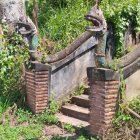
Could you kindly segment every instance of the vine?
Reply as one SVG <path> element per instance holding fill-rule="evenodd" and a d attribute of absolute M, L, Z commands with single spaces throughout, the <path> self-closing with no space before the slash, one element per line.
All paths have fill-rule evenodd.
<path fill-rule="evenodd" d="M 136 33 L 140 31 L 140 5 L 139 0 L 121 0 L 102 0 L 100 6 L 103 11 L 105 16 L 108 23 L 109 25 L 110 23 L 113 27 L 115 35 L 115 37 L 116 43 L 115 41 L 116 47 L 116 56 L 117 58 L 120 57 L 125 54 L 126 48 L 124 46 L 124 34 L 126 30 L 130 24 L 132 25 Z"/>

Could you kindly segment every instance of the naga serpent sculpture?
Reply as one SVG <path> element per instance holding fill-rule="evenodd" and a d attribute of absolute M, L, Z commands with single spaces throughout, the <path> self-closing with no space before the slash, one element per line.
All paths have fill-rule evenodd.
<path fill-rule="evenodd" d="M 92 22 L 94 26 L 87 27 L 87 31 L 95 32 L 96 30 L 96 33 L 95 37 L 98 41 L 98 43 L 95 47 L 95 62 L 97 67 L 105 67 L 107 62 L 106 61 L 105 54 L 106 50 L 107 34 L 108 36 L 107 29 L 107 24 L 102 11 L 99 8 L 98 4 L 98 0 L 97 0 L 95 6 L 93 7 L 92 8 L 86 16 L 85 15 L 86 20 L 87 20 Z"/>
<path fill-rule="evenodd" d="M 93 25 L 94 26 L 87 27 L 85 32 L 74 40 L 71 44 L 70 44 L 64 49 L 63 50 L 52 55 L 49 55 L 44 59 L 43 60 L 44 63 L 53 63 L 59 61 L 63 59 L 69 55 L 73 52 L 83 43 L 91 37 L 94 36 L 98 41 L 98 45 L 95 46 L 95 60 L 97 67 L 105 67 L 106 63 L 106 59 L 105 57 L 106 51 L 107 31 L 107 25 L 105 19 L 101 10 L 98 5 L 99 4 L 98 0 L 96 0 L 96 2 L 95 6 L 93 6 L 89 12 L 85 17 L 86 20 L 91 22 Z M 9 3 L 9 0 L 2 0 L 2 4 L 0 12 L 1 17 L 6 16 L 6 19 L 8 24 L 12 23 L 12 25 L 14 25 L 15 30 L 23 36 L 28 41 L 30 49 L 30 54 L 31 60 L 38 60 L 38 61 L 42 60 L 42 56 L 38 55 L 37 54 L 37 48 L 38 44 L 37 31 L 36 27 L 30 18 L 26 16 L 25 9 L 25 5 L 27 4 L 27 0 L 11 0 Z M 7 5 L 9 5 L 10 9 L 7 8 Z M 18 9 L 15 8 L 19 7 L 18 8 Z M 11 10 L 12 12 L 9 11 Z"/>
<path fill-rule="evenodd" d="M 95 55 L 96 65 L 99 67 L 104 66 L 106 65 L 105 54 L 105 50 L 107 34 L 106 33 L 107 29 L 107 25 L 104 17 L 102 12 L 99 8 L 98 6 L 98 2 L 97 0 L 95 6 L 93 6 L 89 13 L 86 16 L 85 14 L 85 19 L 91 22 L 92 22 L 93 26 L 87 27 L 85 32 L 74 40 L 71 44 L 69 44 L 66 48 L 61 51 L 56 53 L 57 54 L 49 55 L 47 56 L 44 61 L 46 63 L 53 63 L 59 61 L 63 59 L 67 56 L 71 54 L 73 52 L 83 43 L 87 40 L 94 35 L 97 37 L 95 38 L 99 40 L 99 44 L 95 47 Z"/>

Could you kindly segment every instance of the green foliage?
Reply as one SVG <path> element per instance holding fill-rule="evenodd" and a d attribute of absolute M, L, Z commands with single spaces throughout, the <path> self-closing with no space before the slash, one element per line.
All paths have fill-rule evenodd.
<path fill-rule="evenodd" d="M 59 110 L 62 103 L 60 101 L 56 101 L 56 100 L 52 95 L 50 98 L 50 103 L 49 110 L 51 114 L 53 114 L 57 112 L 59 111 L 57 110 Z"/>
<path fill-rule="evenodd" d="M 92 136 L 84 129 L 80 129 L 79 131 L 79 135 L 77 139 L 75 140 L 100 140 L 102 139 L 98 136 Z"/>
<path fill-rule="evenodd" d="M 23 126 L 13 127 L 8 124 L 4 124 L 6 125 L 0 125 L 0 129 L 1 133 L 0 138 L 2 140 L 16 140 L 20 138 L 21 137 L 23 137 L 25 139 L 35 139 L 39 138 L 41 134 L 40 131 L 41 133 L 40 129 L 40 126 L 35 125 L 29 126 Z"/>
<path fill-rule="evenodd" d="M 116 45 L 116 56 L 118 57 L 122 56 L 125 52 L 124 43 L 124 33 L 130 24 L 134 27 L 136 32 L 139 31 L 140 31 L 140 5 L 139 0 L 114 0 L 102 0 L 100 6 L 104 13 L 106 19 L 109 24 L 113 25 L 114 30 L 115 34 Z"/>
<path fill-rule="evenodd" d="M 133 110 L 139 114 L 140 114 L 140 96 L 139 96 L 135 98 L 129 103 L 129 107 L 133 109 Z"/>
<path fill-rule="evenodd" d="M 83 134 L 82 134 L 76 138 L 73 139 L 77 140 L 102 140 L 98 137 L 93 137 L 87 136 Z M 62 137 L 58 135 L 54 135 L 56 136 L 52 136 L 54 137 L 50 139 L 53 140 L 72 140 L 72 138 L 68 137 L 69 136 L 65 137 Z"/>
<path fill-rule="evenodd" d="M 75 89 L 75 90 L 72 94 L 72 96 L 75 96 L 80 95 L 84 93 L 85 87 L 84 85 L 80 85 L 79 87 Z"/>
<path fill-rule="evenodd" d="M 64 124 L 64 129 L 69 132 L 74 133 L 75 132 L 75 128 L 70 124 Z"/>
<path fill-rule="evenodd" d="M 100 140 L 100 138 L 98 137 L 91 137 L 87 136 L 89 137 L 82 135 L 78 137 L 77 140 Z"/>
<path fill-rule="evenodd" d="M 108 64 L 108 67 L 113 70 L 115 71 L 119 71 L 119 67 L 120 59 L 116 59 L 116 58 Z"/>
<path fill-rule="evenodd" d="M 62 137 L 58 135 L 54 135 L 51 139 L 52 140 L 70 140 L 70 138 L 66 137 Z"/>
<path fill-rule="evenodd" d="M 62 49 L 67 46 L 67 44 L 71 42 L 79 35 L 85 30 L 86 22 L 84 19 L 84 14 L 86 14 L 90 8 L 91 6 L 91 2 L 88 1 L 90 0 L 52 0 L 38 0 L 39 9 L 40 9 L 38 13 L 39 33 L 41 34 L 41 37 L 46 36 L 50 40 L 55 41 L 55 44 L 54 51 L 58 51 L 61 49 Z M 28 12 L 31 16 L 32 6 L 32 2 L 31 0 L 30 5 L 28 11 L 30 12 Z"/>
<path fill-rule="evenodd" d="M 46 111 L 36 116 L 37 123 L 38 122 L 42 123 L 45 124 L 43 123 L 52 124 L 58 124 L 58 119 L 55 115 L 50 113 L 52 111 Z"/>
<path fill-rule="evenodd" d="M 36 119 L 30 112 L 20 109 L 16 110 L 16 108 L 10 107 L 12 108 L 8 108 L 2 115 L 0 119 L 1 120 L 0 129 L 1 133 L 0 138 L 2 140 L 16 140 L 21 138 L 26 139 L 36 139 L 40 137 L 41 137 L 41 135 L 42 125 L 41 125 L 34 120 Z M 15 111 L 16 113 L 16 114 L 14 113 Z"/>
<path fill-rule="evenodd" d="M 112 133 L 110 139 L 118 139 L 120 137 L 120 133 L 119 135 L 120 132 L 122 136 L 121 137 L 125 139 L 131 138 L 129 139 L 131 139 L 133 131 L 138 127 L 140 126 L 140 122 L 137 118 L 130 114 L 126 108 L 126 106 L 122 106 L 121 104 L 121 107 L 116 114 L 116 117 L 113 122 L 113 126 Z M 133 110 L 137 112 L 139 115 L 140 113 L 140 97 L 137 97 L 135 98 L 131 101 L 128 103 L 128 107 L 129 107 Z"/>
<path fill-rule="evenodd" d="M 17 122 L 19 123 L 23 123 L 28 121 L 29 120 L 30 120 L 32 113 L 27 110 L 22 110 L 24 109 L 19 108 L 16 113 L 17 115 Z"/>
<path fill-rule="evenodd" d="M 93 1 L 89 0 L 49 0 L 38 0 L 39 9 L 40 9 L 38 13 L 38 18 L 39 28 L 41 36 L 47 36 L 48 39 L 53 41 L 55 42 L 55 46 L 53 52 L 58 51 L 62 49 L 67 46 L 68 43 L 72 42 L 76 36 L 77 36 L 83 32 L 87 23 L 84 19 L 84 14 L 86 14 L 91 7 L 93 3 Z M 124 46 L 124 34 L 130 23 L 132 26 L 132 28 L 134 28 L 136 32 L 140 31 L 140 4 L 139 0 L 121 0 L 123 1 L 117 0 L 103 0 L 100 2 L 100 6 L 104 13 L 106 19 L 109 25 L 111 24 L 113 28 L 113 31 L 115 35 L 116 53 L 116 57 L 120 57 L 126 53 L 128 52 Z M 28 12 L 31 16 L 32 6 L 33 8 L 32 1 L 32 0 L 31 0 L 30 5 L 28 9 Z"/>
<path fill-rule="evenodd" d="M 40 114 L 34 115 L 29 111 L 27 110 L 28 109 L 24 110 L 20 108 L 16 110 L 17 109 L 14 109 L 15 115 L 13 112 L 12 114 L 10 113 L 14 110 L 13 109 L 12 107 L 10 111 L 8 107 L 8 111 L 4 112 L 0 118 L 0 129 L 1 133 L 0 138 L 2 140 L 16 140 L 21 138 L 26 139 L 39 139 L 42 135 L 42 130 L 44 125 L 47 124 L 58 124 L 58 120 L 55 116 L 55 115 L 50 113 L 49 109 Z"/>
<path fill-rule="evenodd" d="M 23 40 L 21 36 L 12 30 L 12 28 L 7 26 L 6 24 L 2 24 L 1 26 L 3 30 L 3 34 L 1 34 L 0 47 L 0 94 L 1 92 L 0 101 L 0 112 L 2 111 L 1 108 L 6 108 L 15 102 L 16 102 L 22 97 L 24 97 L 21 94 L 21 86 L 22 86 L 21 82 L 21 78 L 23 66 L 24 62 L 26 62 L 29 56 L 28 53 L 28 47 L 27 43 Z"/>

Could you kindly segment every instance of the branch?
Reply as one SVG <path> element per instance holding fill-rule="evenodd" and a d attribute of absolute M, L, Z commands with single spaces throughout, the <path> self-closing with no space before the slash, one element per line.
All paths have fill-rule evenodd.
<path fill-rule="evenodd" d="M 134 116 L 140 120 L 140 115 L 138 114 L 134 111 L 128 107 L 125 108 L 130 112 L 130 114 Z"/>
<path fill-rule="evenodd" d="M 36 0 L 33 0 L 33 5 L 32 18 L 35 25 L 38 31 L 38 2 L 37 4 Z"/>

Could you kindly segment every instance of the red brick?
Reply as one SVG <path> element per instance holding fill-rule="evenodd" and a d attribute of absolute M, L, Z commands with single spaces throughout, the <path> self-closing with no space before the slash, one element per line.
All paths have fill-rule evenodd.
<path fill-rule="evenodd" d="M 41 98 L 48 97 L 48 95 L 46 94 L 41 94 L 39 95 L 40 94 L 36 95 L 36 98 Z"/>
<path fill-rule="evenodd" d="M 48 88 L 48 84 L 44 85 L 35 85 L 36 90 L 37 89 L 44 88 Z"/>
<path fill-rule="evenodd" d="M 93 134 L 99 134 L 103 136 L 103 135 L 108 133 L 110 130 L 112 126 L 112 120 L 115 114 L 115 108 L 118 95 L 118 87 L 119 81 L 96 81 L 92 83 L 90 83 L 90 97 L 89 95 L 90 103 L 90 117 L 89 121 L 90 125 L 90 132 Z"/>
<path fill-rule="evenodd" d="M 47 85 L 48 83 L 48 81 L 44 81 L 46 82 L 35 82 L 35 85 Z"/>
<path fill-rule="evenodd" d="M 94 82 L 97 86 L 97 84 L 100 85 L 110 85 L 119 84 L 119 81 L 96 81 Z"/>
<path fill-rule="evenodd" d="M 30 82 L 26 81 L 26 83 L 28 86 L 26 87 L 32 86 L 30 87 L 35 87 L 35 83 L 34 82 Z"/>
<path fill-rule="evenodd" d="M 48 82 L 48 78 L 37 78 L 36 77 L 35 82 Z"/>
<path fill-rule="evenodd" d="M 37 99 L 36 97 L 36 102 L 46 100 L 48 100 L 48 97 L 38 97 Z"/>
<path fill-rule="evenodd" d="M 35 72 L 35 75 L 48 75 L 50 73 L 47 71 L 43 71 L 39 72 Z"/>
<path fill-rule="evenodd" d="M 24 73 L 28 76 L 33 76 L 36 75 L 32 72 L 27 71 Z"/>
<path fill-rule="evenodd" d="M 44 87 L 40 88 L 36 88 L 35 91 L 37 92 L 44 91 L 44 92 L 48 91 L 48 87 Z"/>
<path fill-rule="evenodd" d="M 43 75 L 45 74 L 41 75 L 35 75 L 35 78 L 47 78 L 47 80 L 49 76 L 48 75 L 48 74 Z"/>
<path fill-rule="evenodd" d="M 28 104 L 31 109 L 34 113 L 39 113 L 45 110 L 48 104 L 48 71 L 44 71 L 42 72 L 25 72 L 26 83 L 27 99 Z"/>
<path fill-rule="evenodd" d="M 36 110 L 45 110 L 47 106 L 41 106 L 43 107 L 39 106 L 40 107 L 36 106 Z"/>
<path fill-rule="evenodd" d="M 42 103 L 40 104 L 36 103 L 36 107 L 46 107 L 47 105 L 47 103 Z"/>

